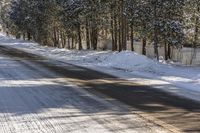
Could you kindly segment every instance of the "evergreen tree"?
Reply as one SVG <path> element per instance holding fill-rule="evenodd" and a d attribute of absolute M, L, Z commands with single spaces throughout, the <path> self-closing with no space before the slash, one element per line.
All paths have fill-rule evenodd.
<path fill-rule="evenodd" d="M 134 37 L 139 38 L 142 42 L 142 52 L 145 56 L 147 42 L 154 44 L 154 49 L 156 58 L 159 59 L 159 55 L 158 46 L 164 46 L 165 50 L 165 60 L 169 59 L 171 54 L 171 47 L 177 47 L 177 48 L 186 43 L 190 44 L 195 48 L 199 45 L 200 33 L 200 24 L 199 20 L 200 13 L 199 0 L 122 0 L 52 0 L 46 1 L 42 0 L 3 0 L 1 3 L 1 22 L 4 30 L 11 34 L 16 35 L 17 39 L 22 36 L 25 39 L 31 40 L 32 39 L 41 44 L 51 46 L 62 48 L 77 48 L 81 50 L 85 41 L 87 49 L 93 48 L 95 51 L 98 47 L 98 42 L 102 39 L 112 39 L 112 51 L 118 50 L 119 51 L 127 49 L 127 41 L 131 40 L 131 49 L 134 50 Z"/>

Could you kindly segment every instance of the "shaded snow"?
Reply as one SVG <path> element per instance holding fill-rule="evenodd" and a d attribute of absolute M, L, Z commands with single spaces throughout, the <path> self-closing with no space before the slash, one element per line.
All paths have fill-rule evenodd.
<path fill-rule="evenodd" d="M 17 48 L 22 49 L 26 51 L 44 56 L 55 59 L 82 66 L 109 73 L 111 73 L 116 76 L 130 80 L 138 81 L 138 83 L 142 83 L 147 80 L 146 84 L 149 85 L 162 84 L 173 85 L 183 90 L 195 92 L 199 95 L 200 91 L 200 67 L 194 67 L 178 66 L 171 64 L 167 64 L 164 62 L 158 62 L 154 60 L 150 59 L 145 56 L 129 51 L 118 52 L 106 51 L 94 51 L 86 50 L 80 51 L 74 50 L 70 50 L 55 48 L 43 46 L 39 46 L 38 44 L 25 41 L 12 39 L 4 36 L 5 35 L 0 35 L 0 39 L 1 45 L 8 45 Z M 139 80 L 136 79 L 141 79 Z M 188 96 L 191 97 L 193 96 Z"/>

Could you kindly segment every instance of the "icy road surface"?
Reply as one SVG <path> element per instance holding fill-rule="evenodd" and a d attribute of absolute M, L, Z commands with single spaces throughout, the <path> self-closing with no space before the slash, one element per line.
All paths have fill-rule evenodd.
<path fill-rule="evenodd" d="M 11 58 L 1 54 L 0 55 L 0 133 L 73 133 L 71 132 L 80 133 L 105 133 L 114 132 L 145 133 L 164 133 L 168 131 L 136 114 L 129 112 L 125 108 L 119 107 L 83 90 L 67 82 L 65 78 L 58 75 L 40 66 L 23 59 Z"/>

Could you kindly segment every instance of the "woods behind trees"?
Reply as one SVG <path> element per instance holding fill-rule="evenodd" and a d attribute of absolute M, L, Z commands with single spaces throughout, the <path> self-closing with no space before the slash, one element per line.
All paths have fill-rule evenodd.
<path fill-rule="evenodd" d="M 72 49 L 76 48 L 80 50 L 83 48 L 83 41 L 86 45 L 86 49 L 98 49 L 98 44 L 100 40 L 112 40 L 112 51 L 121 51 L 127 49 L 127 42 L 130 42 L 132 51 L 134 51 L 134 42 L 137 37 L 142 43 L 143 49 L 142 53 L 146 55 L 146 46 L 149 42 L 154 45 L 155 56 L 158 58 L 158 48 L 160 45 L 164 45 L 165 51 L 165 58 L 166 60 L 170 58 L 170 47 L 180 47 L 183 45 L 188 45 L 195 48 L 199 45 L 200 33 L 200 1 L 198 0 L 11 0 L 9 1 L 3 0 L 1 4 L 1 16 L 3 29 L 9 34 L 15 35 L 19 39 L 22 35 L 24 39 L 33 40 L 41 44 L 55 47 Z"/>

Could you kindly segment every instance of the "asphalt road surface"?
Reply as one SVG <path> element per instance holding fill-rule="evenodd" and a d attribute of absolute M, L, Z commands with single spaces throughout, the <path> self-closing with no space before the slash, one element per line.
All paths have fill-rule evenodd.
<path fill-rule="evenodd" d="M 46 59 L 38 56 L 14 49 L 2 46 L 0 46 L 0 133 L 41 133 L 64 133 L 68 132 L 87 133 L 128 132 L 132 133 L 136 132 L 140 133 L 173 132 L 177 132 L 200 133 L 200 103 L 164 92 L 160 90 L 146 86 L 139 85 L 128 81 L 122 80 L 112 76 L 84 68 L 61 62 Z"/>

